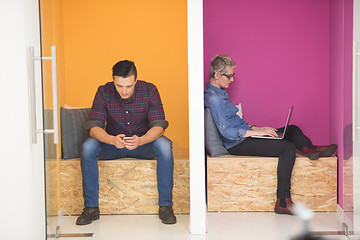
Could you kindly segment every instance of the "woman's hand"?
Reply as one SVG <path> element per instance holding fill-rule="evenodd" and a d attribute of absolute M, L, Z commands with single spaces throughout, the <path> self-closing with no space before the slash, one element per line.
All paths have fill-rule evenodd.
<path fill-rule="evenodd" d="M 269 127 L 257 127 L 253 126 L 252 129 L 253 130 L 248 130 L 244 137 L 257 136 L 266 136 L 277 137 L 278 135 L 277 130 L 275 128 Z"/>
<path fill-rule="evenodd" d="M 257 136 L 266 136 L 277 137 L 278 135 L 277 130 L 275 128 L 269 127 L 257 127 L 257 129 L 255 131 Z"/>

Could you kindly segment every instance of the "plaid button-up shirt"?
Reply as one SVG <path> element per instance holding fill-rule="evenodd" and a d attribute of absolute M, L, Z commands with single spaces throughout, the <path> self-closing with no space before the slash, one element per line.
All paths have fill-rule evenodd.
<path fill-rule="evenodd" d="M 117 92 L 113 82 L 109 82 L 99 87 L 94 99 L 87 128 L 90 129 L 93 127 L 97 126 L 105 128 L 106 132 L 111 135 L 125 134 L 125 135 L 130 136 L 134 135 L 141 136 L 145 134 L 151 127 L 160 126 L 166 129 L 169 123 L 165 120 L 165 118 L 163 107 L 159 93 L 155 85 L 144 81 L 138 80 L 136 83 L 133 95 L 130 99 L 122 99 L 118 92 Z"/>

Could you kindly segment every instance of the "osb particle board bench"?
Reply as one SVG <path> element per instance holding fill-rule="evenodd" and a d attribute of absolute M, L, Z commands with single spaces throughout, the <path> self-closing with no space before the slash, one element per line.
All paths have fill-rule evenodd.
<path fill-rule="evenodd" d="M 156 160 L 143 160 L 132 158 L 119 159 L 104 161 L 99 160 L 99 205 L 101 214 L 154 214 L 158 212 L 158 197 L 156 173 Z M 60 204 L 64 215 L 80 214 L 83 208 L 82 185 L 82 181 L 80 165 L 80 159 L 60 160 Z M 189 213 L 190 198 L 189 181 L 189 168 L 188 151 L 174 151 L 174 177 L 173 200 L 175 213 Z"/>
<path fill-rule="evenodd" d="M 208 211 L 272 211 L 275 203 L 277 158 L 267 157 L 244 157 L 229 155 L 218 157 L 207 157 L 207 183 Z M 100 206 L 102 214 L 155 214 L 158 210 L 157 201 L 156 160 L 143 160 L 128 158 L 124 159 L 105 161 L 99 161 L 100 189 Z M 292 177 L 292 199 L 296 202 L 302 202 L 315 211 L 336 211 L 337 205 L 337 161 L 336 157 L 321 158 L 314 162 L 303 156 L 298 155 L 295 164 Z M 83 205 L 80 163 L 80 159 L 60 160 L 60 205 L 65 215 L 81 214 Z M 173 193 L 174 209 L 175 213 L 189 213 L 189 203 L 190 199 L 189 188 L 189 169 L 188 152 L 177 152 L 173 153 L 175 158 L 174 171 L 174 188 Z"/>
<path fill-rule="evenodd" d="M 277 173 L 276 175 L 278 159 L 273 157 L 252 157 L 244 156 L 224 155 L 220 157 L 213 157 L 207 156 L 207 189 L 208 211 L 273 211 L 276 199 Z M 292 175 L 291 188 L 292 198 L 294 202 L 301 202 L 307 205 L 311 209 L 315 211 L 336 211 L 337 207 L 337 157 L 320 158 L 317 160 L 313 161 L 302 155 L 297 155 L 295 164 Z"/>

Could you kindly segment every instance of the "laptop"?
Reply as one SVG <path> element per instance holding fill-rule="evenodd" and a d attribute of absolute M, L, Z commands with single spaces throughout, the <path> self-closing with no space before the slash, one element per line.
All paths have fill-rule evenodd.
<path fill-rule="evenodd" d="M 284 129 L 283 133 L 279 134 L 277 137 L 267 136 L 252 136 L 250 137 L 255 138 L 272 139 L 283 139 L 285 135 L 287 129 L 290 121 L 290 117 L 291 117 L 294 106 L 292 106 L 289 111 L 286 123 Z"/>

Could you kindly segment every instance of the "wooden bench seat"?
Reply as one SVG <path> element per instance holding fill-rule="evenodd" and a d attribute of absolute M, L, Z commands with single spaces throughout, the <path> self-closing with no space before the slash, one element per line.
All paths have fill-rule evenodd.
<path fill-rule="evenodd" d="M 131 158 L 120 159 L 105 161 L 99 161 L 99 205 L 101 214 L 153 214 L 158 213 L 158 197 L 156 173 L 156 160 L 143 160 Z M 82 181 L 80 165 L 80 159 L 60 160 L 60 205 L 64 215 L 80 214 L 83 208 L 82 185 Z M 189 213 L 190 200 L 189 177 L 189 162 L 188 151 L 174 151 L 174 186 L 173 191 L 174 213 Z"/>
<path fill-rule="evenodd" d="M 277 165 L 278 159 L 271 157 L 246 157 L 230 155 L 226 155 L 219 157 L 207 157 L 207 189 L 208 211 L 273 211 L 276 199 L 277 171 Z M 301 202 L 307 205 L 311 209 L 315 211 L 337 211 L 337 157 L 320 158 L 319 160 L 313 161 L 302 155 L 297 155 L 296 162 L 293 170 L 291 186 L 292 198 L 294 202 Z"/>
<path fill-rule="evenodd" d="M 207 157 L 207 191 L 208 211 L 273 211 L 276 198 L 276 180 L 277 158 L 267 157 L 256 157 L 226 155 L 219 157 Z M 105 161 L 99 161 L 100 188 L 99 201 L 102 214 L 156 214 L 158 210 L 158 197 L 156 175 L 156 160 L 142 160 L 130 158 Z M 312 161 L 302 155 L 298 155 L 294 167 L 292 179 L 292 199 L 296 202 L 302 202 L 315 211 L 337 211 L 337 157 L 321 158 L 316 161 Z M 65 215 L 73 215 L 82 213 L 83 205 L 80 163 L 80 159 L 60 160 L 59 189 L 59 206 Z M 188 151 L 175 151 L 174 156 L 175 161 L 174 168 L 174 182 L 173 197 L 175 213 L 189 213 L 190 202 Z"/>

